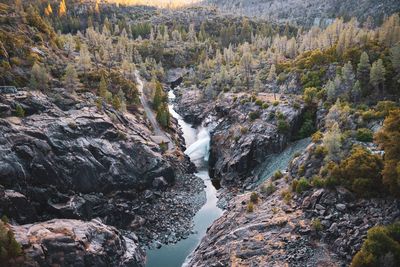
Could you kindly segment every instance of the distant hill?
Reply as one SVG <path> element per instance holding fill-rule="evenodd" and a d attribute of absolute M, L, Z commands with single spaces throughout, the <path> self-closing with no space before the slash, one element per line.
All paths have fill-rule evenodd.
<path fill-rule="evenodd" d="M 290 21 L 305 26 L 319 25 L 330 22 L 334 18 L 340 16 L 347 18 L 352 17 L 356 17 L 361 21 L 366 21 L 370 15 L 375 22 L 379 22 L 385 16 L 400 11 L 400 1 L 398 0 L 344 0 L 206 0 L 203 2 L 216 6 L 225 12 L 234 13 L 254 17 L 258 17 L 266 19 L 271 19 L 282 22 Z"/>

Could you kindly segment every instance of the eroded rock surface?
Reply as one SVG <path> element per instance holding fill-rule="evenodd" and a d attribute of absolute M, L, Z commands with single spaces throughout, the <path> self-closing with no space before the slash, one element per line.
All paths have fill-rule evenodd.
<path fill-rule="evenodd" d="M 125 235 L 121 234 L 116 228 L 105 225 L 100 220 L 93 220 L 89 222 L 85 222 L 77 220 L 67 220 L 58 219 L 40 223 L 18 226 L 12 226 L 16 239 L 22 246 L 24 252 L 24 256 L 16 260 L 11 266 L 87 266 L 112 266 L 137 267 L 144 266 L 145 257 L 143 252 L 139 247 L 137 238 L 134 234 Z"/>

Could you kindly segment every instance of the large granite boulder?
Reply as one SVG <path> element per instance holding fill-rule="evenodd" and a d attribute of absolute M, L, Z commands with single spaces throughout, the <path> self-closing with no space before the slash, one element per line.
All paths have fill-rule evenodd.
<path fill-rule="evenodd" d="M 64 220 L 58 219 L 40 223 L 12 227 L 16 240 L 22 245 L 24 256 L 9 265 L 12 266 L 72 266 L 76 267 L 81 266 L 94 266 L 98 267 L 105 266 L 135 267 L 144 266 L 145 259 L 143 251 L 139 248 L 136 237 L 131 233 L 130 236 L 122 235 L 118 230 L 113 227 L 105 225 L 100 220 L 93 220 L 89 222 L 85 222 L 77 220 Z"/>

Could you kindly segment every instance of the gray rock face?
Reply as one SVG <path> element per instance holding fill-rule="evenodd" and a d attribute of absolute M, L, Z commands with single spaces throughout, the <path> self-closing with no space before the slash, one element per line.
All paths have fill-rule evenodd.
<path fill-rule="evenodd" d="M 98 220 L 93 220 L 89 222 L 85 222 L 76 220 L 63 220 L 59 219 L 40 223 L 18 226 L 12 226 L 16 239 L 22 246 L 24 253 L 24 257 L 17 259 L 15 263 L 10 264 L 10 266 L 39 266 L 95 266 L 106 266 L 137 267 L 144 266 L 145 259 L 144 254 L 138 246 L 137 238 L 133 235 L 122 235 L 118 230 L 113 227 L 105 225 Z"/>
<path fill-rule="evenodd" d="M 268 155 L 281 152 L 291 140 L 293 135 L 299 127 L 302 110 L 301 104 L 299 109 L 293 108 L 293 102 L 287 102 L 283 99 L 278 106 L 271 106 L 266 109 L 263 109 L 255 104 L 250 102 L 245 104 L 240 103 L 240 99 L 234 100 L 228 96 L 227 99 L 223 99 L 218 101 L 215 108 L 216 114 L 219 120 L 217 125 L 211 134 L 210 155 L 210 161 L 209 159 L 211 177 L 220 181 L 222 185 L 242 185 L 244 180 L 250 176 L 249 170 L 253 170 L 257 165 L 263 162 Z M 286 123 L 285 129 L 280 129 L 278 125 L 283 122 Z M 252 114 L 258 114 L 258 118 L 254 120 L 251 117 Z"/>
<path fill-rule="evenodd" d="M 118 112 L 107 106 L 103 106 L 104 112 L 99 112 L 94 104 L 95 97 L 89 93 L 76 96 L 69 95 L 62 89 L 53 89 L 55 95 L 46 95 L 34 91 L 0 95 L 0 103 L 7 107 L 6 111 L 0 114 L 0 185 L 0 216 L 7 215 L 12 223 L 27 224 L 54 219 L 75 219 L 85 221 L 100 217 L 105 224 L 129 231 L 135 231 L 140 240 L 140 245 L 145 246 L 156 240 L 162 243 L 175 242 L 190 234 L 192 218 L 206 200 L 202 193 L 204 184 L 200 178 L 192 174 L 193 167 L 178 147 L 173 151 L 162 154 L 160 147 L 151 140 L 153 133 L 140 112 L 134 114 Z M 27 112 L 24 118 L 11 117 L 18 104 Z M 174 120 L 170 134 L 173 140 L 179 137 L 179 130 Z M 96 262 L 91 266 L 97 266 Z M 119 266 L 113 264 L 107 266 Z"/>
<path fill-rule="evenodd" d="M 152 181 L 155 177 L 163 176 L 172 184 L 175 176 L 172 166 L 162 158 L 155 145 L 152 151 L 149 146 L 142 144 L 146 141 L 144 130 L 135 128 L 135 120 L 109 110 L 105 112 L 111 115 L 97 113 L 94 107 L 85 107 L 64 111 L 53 105 L 45 96 L 37 93 L 16 100 L 32 115 L 18 122 L 0 118 L 0 150 L 4 152 L 0 154 L 0 183 L 9 186 L 23 186 L 28 184 L 40 187 L 55 186 L 61 193 L 70 190 L 84 193 L 95 192 L 109 192 L 115 190 L 151 187 Z M 10 101 L 11 106 L 17 102 Z"/>

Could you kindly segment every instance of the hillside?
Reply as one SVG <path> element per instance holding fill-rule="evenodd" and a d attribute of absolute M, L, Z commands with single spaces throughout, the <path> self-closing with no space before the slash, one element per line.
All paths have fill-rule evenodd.
<path fill-rule="evenodd" d="M 323 25 L 327 24 L 337 17 L 342 17 L 347 18 L 356 17 L 362 22 L 367 21 L 370 16 L 374 22 L 380 22 L 384 17 L 400 10 L 399 4 L 397 0 L 387 0 L 383 1 L 365 0 L 360 1 L 356 0 L 345 1 L 335 0 L 307 0 L 303 1 L 299 0 L 256 0 L 252 1 L 240 0 L 208 0 L 206 3 L 216 6 L 222 11 L 235 14 L 239 14 L 251 17 L 255 17 L 282 22 L 292 22 L 302 26 Z"/>

